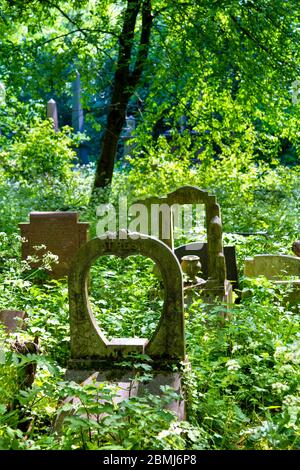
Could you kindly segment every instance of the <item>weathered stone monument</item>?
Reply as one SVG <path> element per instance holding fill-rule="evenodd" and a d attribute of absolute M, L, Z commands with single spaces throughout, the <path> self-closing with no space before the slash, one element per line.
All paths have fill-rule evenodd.
<path fill-rule="evenodd" d="M 89 224 L 84 222 L 78 222 L 78 212 L 30 212 L 30 222 L 19 224 L 21 235 L 26 240 L 22 244 L 22 259 L 26 259 L 29 256 L 40 256 L 49 251 L 58 257 L 58 264 L 54 265 L 50 274 L 54 278 L 59 278 L 68 275 L 70 263 L 80 247 L 87 242 Z M 33 247 L 45 245 L 47 249 L 42 249 L 37 252 Z M 40 267 L 40 263 L 31 263 L 32 268 Z"/>
<path fill-rule="evenodd" d="M 133 133 L 136 127 L 136 120 L 134 116 L 131 115 L 126 117 L 126 126 L 124 130 L 124 132 L 122 136 L 122 139 L 124 143 L 124 151 L 123 155 L 125 156 L 131 153 L 133 146 L 132 141 L 133 137 Z"/>
<path fill-rule="evenodd" d="M 24 320 L 28 317 L 25 311 L 10 310 L 0 310 L 0 322 L 5 328 L 8 335 L 18 331 L 18 329 L 23 330 L 27 328 Z M 32 360 L 19 370 L 18 371 L 18 382 L 21 389 L 29 388 L 33 384 L 37 367 L 36 361 Z M 23 341 L 21 342 L 17 339 L 11 343 L 11 350 L 21 355 L 35 354 L 39 353 L 38 339 L 37 337 L 32 341 Z M 16 400 L 14 404 L 15 405 L 19 402 Z"/>
<path fill-rule="evenodd" d="M 206 258 L 202 257 L 206 262 L 206 280 L 198 285 L 188 286 L 188 288 L 199 288 L 207 301 L 213 301 L 216 297 L 225 302 L 232 303 L 232 287 L 226 276 L 226 262 L 224 254 L 222 238 L 222 228 L 220 208 L 214 195 L 193 186 L 184 186 L 171 193 L 164 197 L 151 197 L 137 202 L 140 204 L 145 204 L 148 210 L 149 219 L 148 228 L 152 231 L 153 220 L 152 211 L 154 207 L 163 208 L 167 206 L 169 210 L 169 217 L 160 217 L 159 222 L 159 227 L 158 238 L 166 244 L 172 250 L 174 250 L 174 239 L 173 232 L 176 221 L 174 216 L 178 213 L 178 206 L 183 205 L 203 204 L 205 207 L 205 222 L 207 234 L 206 253 Z M 196 246 L 186 245 L 187 251 L 191 251 Z M 180 254 L 180 260 L 183 255 L 184 247 L 181 247 Z M 194 255 L 198 255 L 196 248 Z"/>
<path fill-rule="evenodd" d="M 298 257 L 300 257 L 300 240 L 296 240 L 293 244 L 292 246 L 292 250 L 294 254 Z"/>
<path fill-rule="evenodd" d="M 57 105 L 55 101 L 56 100 L 50 99 L 47 104 L 47 118 L 51 118 L 53 121 L 53 127 L 56 133 L 57 132 L 58 132 L 59 127 L 58 122 L 58 118 Z"/>
<path fill-rule="evenodd" d="M 254 278 L 255 277 L 264 276 L 276 285 L 288 288 L 289 291 L 286 300 L 293 305 L 299 305 L 300 301 L 300 258 L 295 256 L 283 255 L 272 255 L 260 254 L 262 255 L 257 255 L 252 258 L 245 258 L 244 273 L 246 277 Z M 296 279 L 286 279 L 291 276 Z"/>
<path fill-rule="evenodd" d="M 153 393 L 159 393 L 159 385 L 168 385 L 178 392 L 178 401 L 171 406 L 181 419 L 184 415 L 184 402 L 180 396 L 181 390 L 181 383 L 180 372 L 174 372 L 171 368 L 175 365 L 180 369 L 180 363 L 186 360 L 185 352 L 184 322 L 182 276 L 179 263 L 170 249 L 160 241 L 148 236 L 137 238 L 138 234 L 128 234 L 128 238 L 124 239 L 117 234 L 117 238 L 99 238 L 91 240 L 80 248 L 72 262 L 69 275 L 70 328 L 71 342 L 71 357 L 66 375 L 67 379 L 83 382 L 93 375 L 98 382 L 107 380 L 121 384 L 123 399 L 129 397 L 129 392 L 138 395 L 144 392 L 145 386 L 133 380 L 134 372 L 121 370 L 116 364 L 122 359 L 133 353 L 145 354 L 151 358 L 154 372 L 153 379 L 146 385 L 146 389 Z M 157 265 L 161 273 L 165 290 L 165 296 L 162 314 L 156 330 L 151 339 L 141 338 L 115 338 L 108 340 L 97 324 L 90 306 L 88 296 L 88 276 L 91 265 L 97 258 L 108 255 L 114 255 L 122 258 L 133 255 L 143 255 L 152 259 Z M 133 240 L 130 235 L 136 235 Z"/>
<path fill-rule="evenodd" d="M 300 260 L 298 257 L 286 255 L 274 255 L 260 254 L 262 255 L 257 255 L 252 258 L 245 258 L 244 272 L 245 276 L 249 277 L 253 277 L 264 276 L 268 279 L 277 281 L 282 279 L 287 276 L 295 276 L 300 277 Z"/>
<path fill-rule="evenodd" d="M 208 278 L 208 254 L 207 243 L 195 242 L 179 246 L 174 249 L 175 254 L 180 262 L 184 256 L 191 255 L 195 255 L 199 257 L 201 264 L 201 277 L 207 280 Z M 239 288 L 239 282 L 238 275 L 236 254 L 236 250 L 234 246 L 224 246 L 223 249 L 225 259 L 226 269 L 226 277 L 229 280 L 234 290 Z"/>

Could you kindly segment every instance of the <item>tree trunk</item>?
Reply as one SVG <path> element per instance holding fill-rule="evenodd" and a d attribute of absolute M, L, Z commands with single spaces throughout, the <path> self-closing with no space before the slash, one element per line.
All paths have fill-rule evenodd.
<path fill-rule="evenodd" d="M 108 115 L 106 128 L 103 139 L 100 157 L 97 164 L 96 174 L 95 175 L 94 188 L 103 188 L 110 184 L 112 180 L 115 160 L 119 138 L 126 118 L 126 110 L 130 96 L 123 96 L 124 92 L 121 91 L 119 100 L 114 101 L 112 100 Z"/>
<path fill-rule="evenodd" d="M 107 124 L 103 139 L 101 151 L 96 170 L 93 192 L 100 188 L 104 188 L 110 184 L 112 180 L 115 160 L 119 138 L 126 119 L 126 112 L 129 100 L 140 80 L 148 54 L 151 30 L 153 18 L 151 14 L 151 0 L 128 0 L 124 18 L 123 28 L 119 38 L 119 51 L 117 65 L 114 78 L 113 92 L 107 119 Z M 142 29 L 138 49 L 137 57 L 134 69 L 130 71 L 134 41 L 134 36 L 137 17 L 140 11 L 142 15 Z"/>

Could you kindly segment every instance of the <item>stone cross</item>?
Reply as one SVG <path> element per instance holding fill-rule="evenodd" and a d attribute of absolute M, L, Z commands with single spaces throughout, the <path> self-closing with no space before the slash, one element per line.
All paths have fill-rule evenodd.
<path fill-rule="evenodd" d="M 78 222 L 78 212 L 30 212 L 30 223 L 20 223 L 21 236 L 27 240 L 22 243 L 22 259 L 26 259 L 29 256 L 34 256 L 41 255 L 49 251 L 58 257 L 58 264 L 54 264 L 51 273 L 52 277 L 57 279 L 67 275 L 70 267 L 70 263 L 80 247 L 87 242 L 89 223 Z M 34 247 L 43 245 L 47 248 L 37 251 Z M 40 263 L 31 263 L 33 269 L 40 266 Z"/>

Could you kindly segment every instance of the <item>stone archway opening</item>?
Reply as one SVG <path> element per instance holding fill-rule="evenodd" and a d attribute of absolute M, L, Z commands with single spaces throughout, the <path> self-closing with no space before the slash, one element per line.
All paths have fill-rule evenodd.
<path fill-rule="evenodd" d="M 159 269 L 153 260 L 147 257 L 139 255 L 133 255 L 123 258 L 112 255 L 108 255 L 96 259 L 91 266 L 89 274 L 89 300 L 93 314 L 99 327 L 107 339 L 118 338 L 144 338 L 149 339 L 153 336 L 163 312 L 164 294 L 164 286 Z"/>

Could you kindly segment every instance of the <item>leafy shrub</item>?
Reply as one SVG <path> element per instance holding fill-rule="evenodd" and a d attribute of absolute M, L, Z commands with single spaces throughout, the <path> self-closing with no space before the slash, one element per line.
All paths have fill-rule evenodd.
<path fill-rule="evenodd" d="M 52 121 L 48 120 L 41 121 L 35 118 L 32 125 L 28 130 L 20 132 L 12 141 L 7 149 L 1 151 L 0 157 L 8 177 L 19 182 L 31 182 L 37 179 L 42 178 L 52 181 L 57 180 L 65 181 L 70 176 L 71 168 L 76 159 L 76 154 L 73 148 L 75 142 L 71 134 L 71 128 L 65 127 L 59 132 L 55 132 Z"/>

